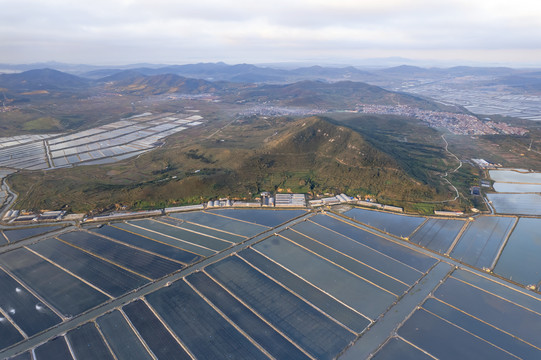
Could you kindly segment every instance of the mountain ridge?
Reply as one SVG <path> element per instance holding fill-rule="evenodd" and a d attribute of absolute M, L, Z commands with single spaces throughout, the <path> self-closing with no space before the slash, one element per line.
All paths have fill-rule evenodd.
<path fill-rule="evenodd" d="M 20 193 L 20 205 L 29 208 L 57 207 L 67 205 L 74 211 L 87 211 L 120 203 L 134 209 L 147 206 L 196 203 L 221 197 L 240 198 L 249 198 L 262 191 L 288 191 L 315 194 L 343 192 L 353 195 L 367 195 L 409 201 L 432 198 L 437 195 L 434 189 L 418 182 L 401 169 L 393 159 L 367 142 L 361 134 L 349 128 L 335 124 L 323 117 L 311 117 L 294 120 L 283 118 L 275 119 L 269 128 L 261 128 L 260 122 L 247 120 L 227 127 L 220 136 L 225 141 L 202 140 L 187 144 L 171 140 L 162 148 L 118 164 L 93 167 L 79 167 L 48 172 L 37 172 L 13 175 L 13 188 Z M 30 192 L 24 190 L 28 182 L 35 184 Z M 252 134 L 256 137 L 239 137 L 238 133 Z M 166 174 L 161 173 L 166 163 Z M 132 179 L 128 184 L 124 178 Z"/>
<path fill-rule="evenodd" d="M 93 82 L 87 79 L 49 68 L 30 70 L 21 73 L 11 74 L 0 74 L 0 87 L 18 91 L 31 90 L 48 90 L 71 89 L 79 89 L 87 87 Z"/>

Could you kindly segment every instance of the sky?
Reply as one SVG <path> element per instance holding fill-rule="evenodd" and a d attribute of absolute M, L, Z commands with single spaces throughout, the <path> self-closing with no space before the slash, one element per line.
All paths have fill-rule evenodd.
<path fill-rule="evenodd" d="M 26 63 L 54 61 L 78 64 L 113 65 L 142 63 L 173 64 L 223 61 L 229 63 L 271 63 L 360 64 L 366 59 L 397 57 L 435 63 L 464 64 L 472 63 L 541 66 L 541 2 L 537 0 L 254 0 L 50 0 L 0 0 L 0 63 Z"/>

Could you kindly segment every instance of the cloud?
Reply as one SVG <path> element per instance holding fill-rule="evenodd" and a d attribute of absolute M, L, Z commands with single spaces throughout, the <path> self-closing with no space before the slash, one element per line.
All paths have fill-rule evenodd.
<path fill-rule="evenodd" d="M 488 60 L 500 51 L 503 57 L 510 57 L 503 52 L 520 52 L 527 48 L 529 55 L 541 60 L 541 5 L 532 0 L 507 1 L 421 0 L 337 1 L 319 0 L 231 1 L 209 0 L 187 1 L 157 0 L 150 1 L 132 0 L 79 2 L 63 0 L 19 0 L 15 2 L 0 1 L 0 32 L 10 35 L 0 40 L 0 62 L 22 62 L 52 60 L 76 62 L 125 63 L 144 61 L 161 63 L 215 60 L 231 60 L 239 62 L 290 60 L 310 58 L 341 59 L 353 59 L 364 53 L 401 56 L 414 54 L 439 56 L 454 51 L 468 58 L 468 50 L 478 58 L 484 49 Z"/>

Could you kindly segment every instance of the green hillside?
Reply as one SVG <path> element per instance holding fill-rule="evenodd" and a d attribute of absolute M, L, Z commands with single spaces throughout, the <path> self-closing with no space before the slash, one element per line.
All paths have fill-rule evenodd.
<path fill-rule="evenodd" d="M 313 117 L 293 121 L 287 118 L 265 119 L 256 118 L 240 121 L 223 129 L 219 134 L 211 138 L 195 129 L 171 137 L 166 146 L 137 158 L 106 166 L 87 166 L 43 172 L 21 173 L 12 177 L 11 184 L 20 195 L 17 208 L 50 209 L 66 206 L 75 211 L 105 210 L 119 204 L 134 208 L 146 208 L 195 203 L 224 196 L 249 200 L 265 190 L 301 192 L 315 194 L 346 192 L 351 195 L 371 195 L 379 198 L 406 201 L 429 200 L 447 195 L 438 195 L 434 189 L 415 180 L 404 171 L 395 160 L 369 143 L 358 133 L 348 128 L 335 125 L 321 118 Z"/>
<path fill-rule="evenodd" d="M 344 81 L 329 83 L 318 81 L 300 81 L 291 84 L 281 85 L 263 85 L 256 87 L 248 87 L 242 91 L 224 96 L 225 99 L 234 100 L 241 100 L 246 102 L 269 103 L 275 103 L 285 106 L 324 108 L 350 109 L 359 104 L 398 105 L 407 105 L 428 110 L 457 110 L 418 96 L 389 91 L 379 87 L 360 82 Z"/>

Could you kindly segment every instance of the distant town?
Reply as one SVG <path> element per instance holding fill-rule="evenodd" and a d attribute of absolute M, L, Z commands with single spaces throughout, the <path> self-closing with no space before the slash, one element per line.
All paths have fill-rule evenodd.
<path fill-rule="evenodd" d="M 481 120 L 477 117 L 472 115 L 448 112 L 443 112 L 424 110 L 406 105 L 396 105 L 392 106 L 386 105 L 358 104 L 354 111 L 349 110 L 348 112 L 370 114 L 378 114 L 404 116 L 418 119 L 424 122 L 429 126 L 435 128 L 443 128 L 457 135 L 495 135 L 499 134 L 523 136 L 529 132 L 524 128 L 512 126 L 506 123 L 493 121 L 489 118 L 485 118 Z M 240 116 L 304 116 L 322 114 L 333 110 L 330 109 L 321 109 L 299 108 L 275 106 L 270 105 L 260 105 L 249 108 L 237 114 Z"/>
<path fill-rule="evenodd" d="M 488 118 L 483 121 L 472 115 L 447 112 L 439 112 L 419 109 L 404 105 L 387 106 L 385 105 L 375 105 L 361 104 L 356 110 L 361 113 L 372 114 L 385 114 L 412 117 L 416 118 L 426 123 L 431 127 L 438 128 L 444 128 L 454 134 L 461 135 L 493 135 L 497 134 L 514 135 L 524 136 L 529 130 L 519 127 L 514 127 L 504 123 L 497 123 Z"/>

